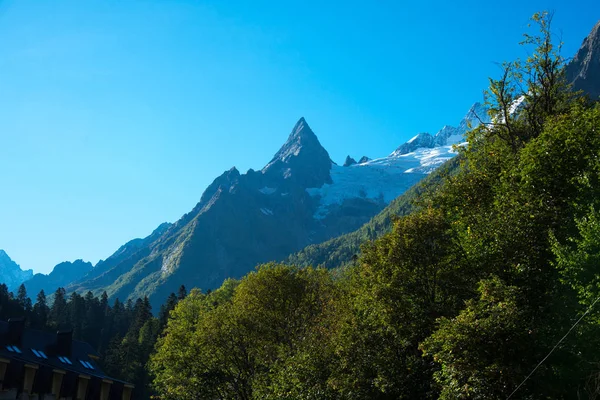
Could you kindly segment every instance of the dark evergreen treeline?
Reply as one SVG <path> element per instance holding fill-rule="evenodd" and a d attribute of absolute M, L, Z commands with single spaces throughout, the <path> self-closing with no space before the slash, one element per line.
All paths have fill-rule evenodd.
<path fill-rule="evenodd" d="M 24 285 L 20 286 L 16 295 L 8 291 L 6 284 L 0 284 L 0 319 L 7 320 L 12 317 L 26 316 L 26 325 L 33 329 L 52 331 L 67 329 L 73 329 L 73 338 L 90 343 L 101 355 L 100 364 L 108 375 L 136 384 L 134 399 L 146 399 L 150 397 L 149 380 L 145 367 L 157 339 L 166 325 L 169 314 L 180 300 L 186 297 L 186 289 L 182 285 L 177 295 L 172 293 L 159 311 L 157 317 L 153 316 L 150 304 L 147 298 L 127 301 L 123 303 L 117 299 L 110 305 L 105 291 L 100 297 L 96 297 L 90 292 L 82 296 L 76 293 L 67 296 L 63 288 L 59 288 L 52 296 L 51 306 L 43 290 L 37 296 L 35 303 L 29 298 Z"/>

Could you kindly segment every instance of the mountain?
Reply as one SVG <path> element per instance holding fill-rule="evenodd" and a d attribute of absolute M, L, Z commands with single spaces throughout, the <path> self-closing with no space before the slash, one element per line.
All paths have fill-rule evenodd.
<path fill-rule="evenodd" d="M 386 157 L 372 160 L 364 156 L 359 163 L 352 159 L 344 166 L 335 164 L 303 117 L 295 125 L 284 144 L 261 170 L 248 170 L 244 175 L 234 167 L 220 175 L 205 190 L 196 206 L 172 225 L 163 225 L 147 238 L 130 242 L 85 275 L 70 284 L 66 290 L 82 292 L 89 290 L 97 294 L 105 289 L 110 296 L 122 299 L 147 295 L 155 308 L 182 284 L 207 289 L 218 287 L 227 277 L 241 277 L 258 264 L 274 260 L 282 260 L 301 249 L 356 230 L 385 208 L 390 202 L 456 154 L 449 139 L 439 146 L 418 147 L 408 152 L 395 152 Z"/>
<path fill-rule="evenodd" d="M 316 265 L 322 265 L 331 268 L 339 267 L 352 261 L 353 256 L 360 251 L 360 244 L 367 240 L 373 240 L 391 229 L 391 217 L 395 215 L 405 215 L 413 209 L 415 200 L 423 193 L 429 191 L 434 191 L 444 175 L 454 172 L 458 161 L 454 159 L 394 200 L 383 210 L 367 223 L 357 230 L 329 240 L 319 244 L 312 245 L 288 257 L 287 262 L 301 266 Z M 573 90 L 577 91 L 581 90 L 591 98 L 596 100 L 600 95 L 600 22 L 598 22 L 584 41 L 576 55 L 566 67 L 567 81 L 573 84 Z M 479 103 L 475 103 L 457 127 L 445 126 L 433 136 L 426 133 L 417 135 L 397 149 L 392 155 L 414 151 L 420 147 L 437 146 L 460 142 L 469 127 L 477 125 L 481 119 L 484 123 L 489 121 L 485 107 Z M 515 110 L 519 107 L 520 102 L 514 105 Z"/>
<path fill-rule="evenodd" d="M 80 293 L 89 290 L 98 291 L 104 287 L 111 284 L 121 275 L 125 273 L 143 258 L 149 255 L 147 251 L 150 245 L 168 230 L 171 225 L 170 223 L 163 223 L 148 236 L 144 238 L 137 238 L 130 241 L 122 246 L 106 260 L 99 261 L 94 268 L 84 275 L 72 281 L 66 286 L 66 291 L 71 292 L 76 291 Z"/>
<path fill-rule="evenodd" d="M 4 283 L 8 286 L 9 290 L 14 291 L 22 283 L 33 276 L 33 270 L 21 270 L 20 266 L 13 261 L 8 255 L 5 251 L 0 249 L 0 283 Z"/>
<path fill-rule="evenodd" d="M 591 99 L 597 100 L 600 96 L 600 20 L 594 27 L 591 32 L 584 40 L 581 47 L 566 68 L 566 73 L 567 79 L 573 86 L 574 90 L 581 90 L 590 96 Z"/>
<path fill-rule="evenodd" d="M 356 160 L 348 155 L 346 158 L 344 163 L 343 166 L 346 167 L 357 163 Z"/>
<path fill-rule="evenodd" d="M 351 261 L 353 256 L 360 251 L 360 244 L 367 240 L 373 240 L 391 229 L 391 217 L 397 215 L 405 215 L 413 209 L 414 202 L 423 192 L 435 189 L 444 176 L 453 172 L 458 164 L 454 157 L 456 153 L 453 147 L 464 142 L 464 136 L 467 131 L 483 122 L 487 123 L 491 120 L 484 105 L 480 103 L 475 103 L 456 127 L 446 125 L 434 135 L 427 133 L 420 133 L 399 147 L 389 156 L 385 158 L 367 161 L 366 165 L 375 164 L 398 167 L 405 172 L 418 172 L 430 175 L 405 191 L 388 194 L 392 200 L 387 207 L 375 216 L 367 223 L 354 231 L 328 240 L 324 242 L 308 246 L 299 252 L 292 254 L 285 260 L 289 263 L 303 266 L 314 265 L 321 265 L 331 268 L 339 267 Z M 388 183 L 379 177 L 373 176 L 369 180 L 384 186 Z M 410 166 L 416 160 L 421 160 L 418 166 Z"/>
<path fill-rule="evenodd" d="M 41 273 L 36 274 L 30 279 L 24 282 L 29 297 L 35 300 L 37 294 L 42 290 L 48 295 L 54 292 L 57 288 L 66 286 L 71 282 L 83 276 L 87 273 L 92 270 L 93 266 L 90 262 L 85 262 L 80 259 L 73 262 L 63 262 L 55 266 L 50 274 L 46 275 Z"/>

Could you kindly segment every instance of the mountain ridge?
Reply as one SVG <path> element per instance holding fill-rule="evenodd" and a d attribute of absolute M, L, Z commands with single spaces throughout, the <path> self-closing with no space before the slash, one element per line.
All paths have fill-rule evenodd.
<path fill-rule="evenodd" d="M 388 203 L 419 181 L 440 165 L 455 155 L 452 145 L 446 142 L 440 147 L 419 148 L 410 153 L 394 154 L 378 159 L 361 158 L 361 162 L 342 167 L 333 162 L 303 116 L 296 123 L 282 146 L 262 169 L 242 174 L 234 167 L 215 178 L 202 194 L 196 206 L 156 237 L 129 253 L 101 274 L 92 272 L 67 287 L 67 291 L 107 291 L 110 297 L 126 298 L 149 295 L 153 305 L 157 305 L 182 284 L 197 286 L 203 289 L 218 287 L 225 278 L 243 276 L 256 265 L 264 262 L 283 259 L 305 247 L 357 229 L 386 207 Z M 117 260 L 118 251 L 106 261 Z"/>
<path fill-rule="evenodd" d="M 22 270 L 20 266 L 10 258 L 6 252 L 2 249 L 0 249 L 0 276 L 3 278 L 1 283 L 5 283 L 10 290 L 14 290 L 22 283 L 33 276 L 33 270 Z"/>

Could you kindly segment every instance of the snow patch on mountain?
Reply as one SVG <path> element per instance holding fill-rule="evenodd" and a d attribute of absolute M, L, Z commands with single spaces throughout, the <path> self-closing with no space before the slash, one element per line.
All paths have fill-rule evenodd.
<path fill-rule="evenodd" d="M 314 217 L 322 220 L 329 212 L 329 206 L 342 204 L 345 200 L 355 198 L 363 198 L 387 204 L 411 187 L 442 164 L 456 155 L 456 151 L 450 145 L 433 148 L 420 148 L 413 152 L 399 155 L 391 155 L 387 157 L 371 160 L 362 164 L 356 164 L 346 167 L 332 165 L 331 174 L 333 184 L 326 184 L 319 188 L 310 188 L 306 189 L 311 196 L 319 198 L 319 205 Z"/>
<path fill-rule="evenodd" d="M 420 133 L 413 137 L 394 151 L 389 156 L 360 163 L 350 165 L 346 162 L 344 167 L 333 164 L 330 172 L 332 183 L 316 188 L 305 189 L 311 196 L 319 199 L 319 204 L 314 217 L 321 220 L 326 217 L 331 206 L 341 204 L 346 200 L 354 198 L 362 198 L 387 204 L 441 165 L 452 158 L 457 154 L 456 146 L 465 145 L 465 133 L 477 126 L 482 122 L 490 122 L 486 107 L 479 103 L 475 103 L 468 112 L 457 127 L 445 126 L 433 136 L 428 133 Z"/>

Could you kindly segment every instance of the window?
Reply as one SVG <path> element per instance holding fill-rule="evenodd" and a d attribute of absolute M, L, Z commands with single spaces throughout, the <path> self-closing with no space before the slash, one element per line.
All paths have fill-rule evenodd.
<path fill-rule="evenodd" d="M 22 351 L 16 346 L 6 346 L 6 349 L 10 352 L 15 352 L 19 354 L 22 354 Z"/>
<path fill-rule="evenodd" d="M 64 364 L 73 365 L 71 361 L 70 361 L 68 357 L 60 356 L 58 357 L 60 361 Z"/>
<path fill-rule="evenodd" d="M 95 369 L 89 362 L 81 360 L 79 360 L 82 365 L 87 369 L 93 370 Z"/>
<path fill-rule="evenodd" d="M 41 350 L 31 349 L 35 356 L 39 358 L 46 359 L 48 359 L 47 355 L 42 351 Z"/>

